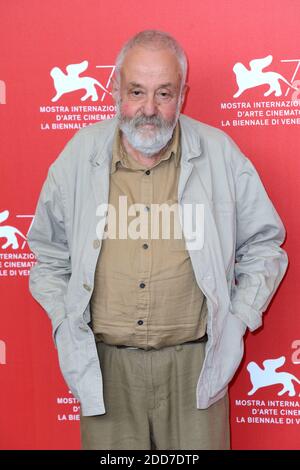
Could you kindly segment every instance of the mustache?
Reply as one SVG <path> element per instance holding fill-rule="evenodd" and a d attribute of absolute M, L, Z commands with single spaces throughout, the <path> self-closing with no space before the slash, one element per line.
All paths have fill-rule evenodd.
<path fill-rule="evenodd" d="M 133 128 L 137 129 L 142 126 L 147 125 L 152 125 L 156 127 L 158 129 L 164 129 L 168 128 L 173 124 L 158 116 L 159 115 L 147 116 L 143 114 L 142 114 L 135 117 L 131 118 L 124 116 L 122 116 L 122 122 L 125 123 L 129 123 Z"/>
<path fill-rule="evenodd" d="M 154 126 L 159 128 L 163 127 L 164 123 L 164 122 L 160 117 L 155 115 L 151 116 L 140 115 L 133 119 L 132 124 L 137 128 L 141 126 L 148 125 L 154 125 Z"/>

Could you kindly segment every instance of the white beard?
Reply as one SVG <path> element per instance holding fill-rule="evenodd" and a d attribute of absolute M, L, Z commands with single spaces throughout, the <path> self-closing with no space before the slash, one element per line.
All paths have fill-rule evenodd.
<path fill-rule="evenodd" d="M 141 153 L 146 157 L 151 157 L 156 154 L 166 146 L 171 139 L 180 114 L 180 100 L 179 98 L 175 117 L 171 121 L 167 121 L 157 115 L 153 116 L 149 116 L 141 115 L 131 118 L 124 116 L 122 116 L 120 108 L 120 100 L 117 101 L 116 106 L 117 111 L 116 114 L 119 120 L 119 126 L 129 143 L 133 148 Z M 154 129 L 142 127 L 146 124 L 154 124 Z"/>

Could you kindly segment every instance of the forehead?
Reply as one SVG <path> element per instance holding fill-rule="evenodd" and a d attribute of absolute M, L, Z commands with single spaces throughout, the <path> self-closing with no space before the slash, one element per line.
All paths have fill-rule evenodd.
<path fill-rule="evenodd" d="M 179 62 L 175 54 L 169 49 L 164 48 L 158 49 L 152 49 L 140 46 L 136 46 L 129 50 L 124 59 L 121 69 L 121 77 L 123 84 L 128 85 L 131 81 L 143 85 L 157 85 L 165 83 L 169 83 L 175 86 L 178 85 L 181 79 L 181 70 Z"/>

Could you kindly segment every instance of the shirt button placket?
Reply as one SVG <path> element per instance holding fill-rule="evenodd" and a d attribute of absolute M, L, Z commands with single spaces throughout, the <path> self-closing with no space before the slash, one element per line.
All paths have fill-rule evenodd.
<path fill-rule="evenodd" d="M 144 280 L 139 282 L 138 305 L 137 311 L 138 315 L 137 326 L 146 326 L 145 322 L 149 314 L 150 302 L 149 290 L 150 268 L 151 264 L 150 253 L 144 252 L 150 247 L 148 240 L 146 240 L 141 244 L 140 261 L 140 269 L 139 273 L 140 279 Z M 141 174 L 141 183 L 140 194 L 141 200 L 140 202 L 144 204 L 144 210 L 149 213 L 153 190 L 152 185 L 152 172 L 148 169 Z M 146 341 L 147 331 L 145 328 L 144 332 Z M 149 228 L 149 219 L 148 221 L 148 230 Z"/>

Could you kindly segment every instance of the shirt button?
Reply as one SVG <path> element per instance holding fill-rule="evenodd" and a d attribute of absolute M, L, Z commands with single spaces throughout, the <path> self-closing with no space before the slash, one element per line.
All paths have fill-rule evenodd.
<path fill-rule="evenodd" d="M 146 173 L 144 174 L 149 175 L 150 174 L 150 170 L 148 170 L 144 172 Z"/>
<path fill-rule="evenodd" d="M 88 284 L 83 284 L 84 289 L 88 290 L 86 291 L 91 291 L 92 290 L 91 286 L 87 285 Z"/>
<path fill-rule="evenodd" d="M 140 283 L 139 287 L 140 286 L 142 288 L 146 287 L 145 286 L 145 284 L 144 283 Z"/>
<path fill-rule="evenodd" d="M 139 320 L 137 323 L 140 325 L 142 325 L 144 323 L 143 320 Z"/>
<path fill-rule="evenodd" d="M 148 244 L 144 243 L 146 244 L 143 244 L 143 248 L 146 249 L 148 248 Z"/>
<path fill-rule="evenodd" d="M 100 240 L 97 239 L 93 241 L 93 246 L 96 250 L 97 249 L 100 247 Z"/>

